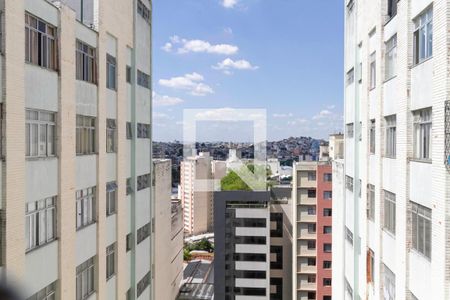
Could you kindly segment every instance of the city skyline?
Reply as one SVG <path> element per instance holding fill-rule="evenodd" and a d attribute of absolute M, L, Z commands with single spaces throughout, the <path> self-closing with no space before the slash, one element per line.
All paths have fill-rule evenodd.
<path fill-rule="evenodd" d="M 235 108 L 267 108 L 268 140 L 274 140 L 295 136 L 311 136 L 315 138 L 326 138 L 329 133 L 342 131 L 343 80 L 342 76 L 343 36 L 343 14 L 335 12 L 344 10 L 341 1 L 330 3 L 323 1 L 304 3 L 292 0 L 280 2 L 253 0 L 225 1 L 221 0 L 207 1 L 190 0 L 184 1 L 154 1 L 154 10 L 158 12 L 154 17 L 153 35 L 154 69 L 153 77 L 154 129 L 154 141 L 182 140 L 183 109 L 199 108 L 220 111 Z M 228 122 L 217 122 L 208 127 L 204 140 L 228 140 L 231 135 L 238 141 L 242 140 L 241 135 L 252 138 L 252 131 L 241 129 L 245 127 Z M 316 18 L 310 11 L 320 11 L 322 18 Z M 327 44 L 327 47 L 311 47 L 317 44 Z M 315 28 L 311 32 L 304 28 Z M 323 18 L 328 22 L 323 25 Z"/>

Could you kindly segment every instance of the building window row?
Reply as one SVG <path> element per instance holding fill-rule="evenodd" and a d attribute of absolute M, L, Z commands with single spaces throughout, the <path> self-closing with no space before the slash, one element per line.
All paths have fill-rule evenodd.
<path fill-rule="evenodd" d="M 45 199 L 28 203 L 26 205 L 26 212 L 25 216 L 26 222 L 26 252 L 53 241 L 56 237 L 56 196 Z"/>

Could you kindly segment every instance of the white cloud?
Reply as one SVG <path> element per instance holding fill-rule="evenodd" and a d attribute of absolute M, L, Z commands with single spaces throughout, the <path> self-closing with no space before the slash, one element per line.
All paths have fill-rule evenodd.
<path fill-rule="evenodd" d="M 161 49 L 166 52 L 170 52 L 172 51 L 172 47 L 173 47 L 172 43 L 168 42 L 161 48 Z"/>
<path fill-rule="evenodd" d="M 290 126 L 297 126 L 302 125 L 308 123 L 308 120 L 301 118 L 297 118 L 299 119 L 296 119 L 292 121 L 288 121 L 287 125 L 288 124 Z"/>
<path fill-rule="evenodd" d="M 328 105 L 326 108 L 330 110 L 333 110 L 335 107 L 335 105 Z"/>
<path fill-rule="evenodd" d="M 225 34 L 228 35 L 233 35 L 233 31 L 232 28 L 228 27 L 227 27 L 223 29 Z"/>
<path fill-rule="evenodd" d="M 233 69 L 240 70 L 255 70 L 259 68 L 258 66 L 254 66 L 249 62 L 246 60 L 237 60 L 235 61 L 229 58 L 226 58 L 226 59 L 214 66 L 212 66 L 213 69 L 225 71 L 229 71 Z M 229 74 L 231 72 L 225 72 Z"/>
<path fill-rule="evenodd" d="M 165 113 L 157 112 L 154 111 L 153 114 L 153 119 L 158 120 L 168 120 L 173 118 L 166 114 Z"/>
<path fill-rule="evenodd" d="M 153 102 L 155 106 L 173 106 L 184 102 L 184 100 L 176 97 L 172 97 L 170 96 L 157 94 L 156 92 L 153 92 Z"/>
<path fill-rule="evenodd" d="M 316 120 L 321 119 L 331 115 L 333 113 L 329 110 L 323 110 L 319 112 L 320 113 L 316 115 L 311 119 Z"/>
<path fill-rule="evenodd" d="M 273 117 L 276 118 L 288 118 L 293 116 L 293 114 L 291 113 L 282 113 L 280 114 L 277 113 L 273 114 Z"/>
<path fill-rule="evenodd" d="M 162 48 L 166 47 L 171 50 L 176 45 L 178 45 L 177 53 L 181 54 L 192 53 L 204 53 L 226 55 L 233 55 L 237 53 L 239 49 L 237 46 L 228 44 L 212 44 L 207 41 L 197 39 L 191 40 L 185 39 L 175 35 L 175 36 L 170 37 L 170 43 L 166 43 L 166 45 Z"/>
<path fill-rule="evenodd" d="M 189 91 L 191 95 L 198 96 L 204 96 L 208 94 L 213 94 L 214 90 L 208 85 L 202 82 L 205 78 L 203 76 L 195 72 L 190 74 L 186 74 L 183 76 L 175 77 L 168 79 L 160 79 L 158 83 L 162 86 L 181 90 L 185 90 Z"/>
<path fill-rule="evenodd" d="M 226 8 L 234 8 L 238 2 L 238 0 L 221 0 L 222 2 L 222 6 L 224 6 Z"/>

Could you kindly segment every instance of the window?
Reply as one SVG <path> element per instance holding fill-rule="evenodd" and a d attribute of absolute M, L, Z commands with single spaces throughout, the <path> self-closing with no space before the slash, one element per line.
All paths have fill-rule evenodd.
<path fill-rule="evenodd" d="M 352 123 L 348 123 L 350 124 L 346 124 L 346 130 L 347 138 L 353 138 L 354 136 L 354 124 Z"/>
<path fill-rule="evenodd" d="M 316 215 L 316 208 L 315 206 L 311 206 L 309 207 L 308 207 L 307 211 L 308 215 Z"/>
<path fill-rule="evenodd" d="M 131 83 L 131 74 L 132 70 L 131 66 L 128 66 L 127 64 L 126 69 L 126 81 L 127 83 Z"/>
<path fill-rule="evenodd" d="M 129 195 L 133 193 L 133 189 L 131 183 L 131 178 L 127 178 L 126 183 L 126 195 Z"/>
<path fill-rule="evenodd" d="M 308 198 L 316 198 L 316 190 L 308 190 Z"/>
<path fill-rule="evenodd" d="M 56 281 L 52 283 L 39 291 L 27 299 L 28 300 L 52 300 L 56 299 L 56 286 L 57 282 Z"/>
<path fill-rule="evenodd" d="M 349 299 L 353 299 L 353 290 L 350 284 L 346 278 L 345 279 L 345 285 L 346 295 L 346 299 L 351 298 Z"/>
<path fill-rule="evenodd" d="M 133 135 L 132 127 L 132 123 L 131 122 L 127 122 L 126 125 L 126 135 L 127 139 L 130 139 L 128 140 L 132 139 Z"/>
<path fill-rule="evenodd" d="M 56 197 L 57 196 L 33 202 L 26 203 L 26 212 L 25 216 L 26 222 L 26 237 L 27 245 L 26 250 L 29 251 L 56 239 Z"/>
<path fill-rule="evenodd" d="M 432 7 L 431 7 L 417 17 L 414 21 L 415 25 L 414 36 L 414 63 L 418 64 L 431 57 L 433 49 L 433 11 Z"/>
<path fill-rule="evenodd" d="M 316 275 L 308 275 L 307 278 L 307 282 L 310 283 L 315 283 L 316 281 Z"/>
<path fill-rule="evenodd" d="M 376 124 L 374 119 L 372 120 L 370 120 L 369 137 L 369 148 L 370 154 L 375 154 L 375 149 L 376 149 L 375 145 L 376 138 L 375 133 L 376 135 Z"/>
<path fill-rule="evenodd" d="M 370 56 L 370 64 L 369 69 L 370 71 L 369 76 L 370 74 L 369 81 L 369 89 L 374 89 L 376 86 L 376 52 L 373 52 Z"/>
<path fill-rule="evenodd" d="M 387 300 L 395 300 L 395 275 L 387 266 L 383 264 L 383 273 L 384 299 Z"/>
<path fill-rule="evenodd" d="M 350 85 L 354 83 L 354 68 L 353 68 L 347 72 L 346 77 L 346 84 L 349 85 Z"/>
<path fill-rule="evenodd" d="M 95 279 L 95 257 L 92 257 L 80 265 L 76 269 L 76 300 L 82 300 L 86 299 L 95 292 L 94 277 Z"/>
<path fill-rule="evenodd" d="M 332 174 L 330 173 L 324 173 L 324 179 L 322 179 L 326 182 L 332 182 Z"/>
<path fill-rule="evenodd" d="M 396 75 L 397 53 L 397 35 L 395 35 L 389 39 L 385 44 L 386 49 L 385 58 L 385 80 L 388 80 L 392 78 Z"/>
<path fill-rule="evenodd" d="M 116 272 L 115 265 L 115 252 L 116 244 L 114 243 L 112 244 L 106 248 L 106 276 L 107 280 L 111 278 L 111 277 L 115 275 L 115 270 Z"/>
<path fill-rule="evenodd" d="M 412 245 L 413 248 L 428 258 L 431 259 L 431 221 L 432 211 L 428 208 L 418 204 L 411 202 L 411 207 Z"/>
<path fill-rule="evenodd" d="M 116 182 L 110 182 L 106 184 L 106 215 L 109 216 L 116 213 L 117 190 L 117 186 Z"/>
<path fill-rule="evenodd" d="M 400 0 L 388 0 L 387 3 L 387 14 L 388 20 L 389 20 L 395 16 L 396 16 L 397 12 L 397 2 Z"/>
<path fill-rule="evenodd" d="M 347 175 L 346 176 L 346 189 L 353 192 L 353 178 Z"/>
<path fill-rule="evenodd" d="M 352 245 L 353 245 L 353 234 L 351 230 L 347 227 L 345 227 L 345 236 L 347 241 Z"/>
<path fill-rule="evenodd" d="M 332 227 L 330 226 L 324 226 L 323 229 L 323 233 L 326 234 L 331 234 L 332 232 Z"/>
<path fill-rule="evenodd" d="M 327 243 L 323 245 L 323 251 L 326 253 L 330 253 L 332 250 L 332 245 L 328 243 Z"/>
<path fill-rule="evenodd" d="M 375 263 L 375 261 L 374 252 L 370 249 L 367 250 L 366 259 L 366 267 L 367 275 L 366 273 L 368 283 L 373 283 L 374 281 Z"/>
<path fill-rule="evenodd" d="M 375 189 L 374 185 L 368 184 L 367 187 L 367 219 L 373 221 L 375 220 Z"/>
<path fill-rule="evenodd" d="M 332 215 L 332 209 L 330 208 L 324 208 L 323 212 L 323 216 L 327 217 L 331 217 Z"/>
<path fill-rule="evenodd" d="M 136 298 L 138 298 L 145 290 L 145 289 L 149 286 L 151 277 L 149 271 L 137 284 L 137 293 Z"/>
<path fill-rule="evenodd" d="M 316 179 L 316 172 L 308 172 L 308 180 L 311 181 L 315 181 Z"/>
<path fill-rule="evenodd" d="M 307 243 L 307 249 L 310 250 L 315 250 L 316 248 L 316 244 L 315 240 L 308 240 Z"/>
<path fill-rule="evenodd" d="M 137 189 L 138 191 L 146 188 L 150 187 L 150 174 L 146 174 L 137 177 Z"/>
<path fill-rule="evenodd" d="M 271 213 L 270 216 L 271 225 L 270 236 L 273 237 L 283 237 L 283 213 Z M 265 223 L 267 222 L 264 222 L 264 226 L 265 228 Z"/>
<path fill-rule="evenodd" d="M 96 149 L 95 145 L 96 141 L 96 118 L 87 116 L 77 115 L 76 126 L 76 151 L 78 155 L 91 154 L 95 154 Z"/>
<path fill-rule="evenodd" d="M 270 254 L 271 252 L 270 259 L 270 269 L 274 269 L 272 270 L 279 269 L 283 269 L 283 247 L 281 246 L 270 246 Z"/>
<path fill-rule="evenodd" d="M 326 269 L 331 269 L 332 265 L 332 262 L 330 261 L 323 261 L 323 268 Z"/>
<path fill-rule="evenodd" d="M 56 27 L 53 26 L 36 17 L 26 13 L 25 16 L 25 58 L 26 62 L 50 69 L 55 70 L 57 69 L 57 58 Z"/>
<path fill-rule="evenodd" d="M 26 141 L 26 157 L 46 157 L 55 155 L 56 131 L 56 113 L 36 110 L 26 110 L 26 131 L 25 135 Z"/>
<path fill-rule="evenodd" d="M 307 261 L 308 266 L 316 266 L 316 258 L 308 258 Z"/>
<path fill-rule="evenodd" d="M 86 81 L 95 84 L 97 83 L 97 72 L 96 53 L 96 49 L 78 40 L 77 39 L 76 52 L 76 79 Z"/>
<path fill-rule="evenodd" d="M 76 191 L 76 208 L 77 212 L 76 223 L 76 228 L 79 229 L 83 227 L 87 226 L 95 222 L 96 218 L 96 187 L 92 187 Z"/>
<path fill-rule="evenodd" d="M 331 200 L 332 198 L 332 191 L 324 191 L 323 194 L 324 200 Z"/>
<path fill-rule="evenodd" d="M 127 234 L 126 239 L 126 250 L 127 252 L 131 250 L 133 246 L 133 237 L 132 233 L 128 233 L 130 234 Z"/>
<path fill-rule="evenodd" d="M 117 141 L 116 139 L 117 135 L 116 130 L 117 132 L 116 124 L 116 120 L 114 119 L 107 119 L 106 136 L 106 152 L 108 153 L 112 153 L 116 152 L 117 146 Z"/>
<path fill-rule="evenodd" d="M 137 126 L 137 137 L 140 138 L 150 138 L 151 130 L 150 126 L 151 125 L 147 124 L 138 123 Z"/>
<path fill-rule="evenodd" d="M 151 86 L 150 75 L 147 74 L 139 70 L 137 72 L 137 84 L 145 88 L 151 89 Z"/>
<path fill-rule="evenodd" d="M 396 229 L 396 198 L 395 194 L 392 193 L 384 190 L 384 229 L 395 235 Z"/>
<path fill-rule="evenodd" d="M 411 300 L 419 300 L 414 294 L 410 291 Z"/>
<path fill-rule="evenodd" d="M 309 223 L 308 225 L 307 223 L 308 232 L 309 234 L 313 234 L 316 233 L 316 224 L 314 223 Z"/>
<path fill-rule="evenodd" d="M 141 0 L 138 0 L 137 5 L 137 11 L 140 16 L 150 25 L 151 25 L 151 13 L 149 9 L 143 4 Z"/>
<path fill-rule="evenodd" d="M 331 278 L 324 278 L 323 281 L 323 285 L 326 286 L 331 286 L 332 281 Z"/>
<path fill-rule="evenodd" d="M 308 292 L 307 294 L 307 298 L 308 300 L 312 300 L 316 299 L 316 292 Z"/>
<path fill-rule="evenodd" d="M 150 223 L 147 223 L 147 224 L 143 226 L 137 230 L 137 244 L 138 244 L 144 240 L 148 237 L 149 237 L 150 233 Z"/>
<path fill-rule="evenodd" d="M 387 157 L 394 158 L 396 157 L 396 116 L 394 115 L 392 116 L 385 117 L 386 129 L 386 150 L 385 154 Z"/>
<path fill-rule="evenodd" d="M 413 111 L 413 126 L 414 136 L 413 134 L 414 142 L 414 158 L 418 159 L 427 160 L 431 160 L 431 141 L 432 119 L 432 109 L 422 109 L 424 110 Z"/>
<path fill-rule="evenodd" d="M 116 80 L 117 76 L 116 71 L 116 58 L 108 54 L 107 55 L 106 61 L 107 60 L 106 66 L 107 68 L 106 73 L 106 77 L 107 81 L 106 86 L 107 88 L 112 90 L 116 90 Z"/>
<path fill-rule="evenodd" d="M 323 295 L 323 300 L 331 300 L 332 298 L 332 296 L 326 295 L 324 297 Z"/>

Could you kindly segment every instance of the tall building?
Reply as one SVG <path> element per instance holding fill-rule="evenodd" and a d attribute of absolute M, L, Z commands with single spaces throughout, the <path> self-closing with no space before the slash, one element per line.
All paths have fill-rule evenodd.
<path fill-rule="evenodd" d="M 162 160 L 154 160 L 154 198 L 155 204 L 154 213 L 155 223 L 154 244 L 154 277 L 155 299 L 159 299 L 176 300 L 183 275 L 183 248 L 184 244 L 183 223 L 183 218 L 181 202 L 179 199 L 171 200 L 171 194 L 172 182 L 171 177 L 172 169 L 170 160 L 166 159 Z"/>
<path fill-rule="evenodd" d="M 2 278 L 11 282 L 15 279 L 22 284 L 24 297 L 30 299 L 148 299 L 153 296 L 151 227 L 152 221 L 151 193 L 152 181 L 151 146 L 151 0 L 104 0 L 84 1 L 16 0 L 12 1 L 0 1 L 1 19 L 1 97 L 2 151 L 0 188 L 1 248 L 0 272 Z"/>
<path fill-rule="evenodd" d="M 293 285 L 293 300 L 310 300 L 314 299 L 331 300 L 332 270 L 332 169 L 329 161 L 304 161 L 295 164 L 292 185 L 292 204 L 295 221 L 293 228 Z"/>
<path fill-rule="evenodd" d="M 345 67 L 345 161 L 342 175 L 335 173 L 342 185 L 344 199 L 339 217 L 334 219 L 334 228 L 339 227 L 345 240 L 339 247 L 334 247 L 333 260 L 345 262 L 334 268 L 333 286 L 337 289 L 333 296 L 342 299 L 449 299 L 450 262 L 448 254 L 450 250 L 449 236 L 450 180 L 449 166 L 450 142 L 449 61 L 450 35 L 448 29 L 450 10 L 450 2 L 441 0 L 381 1 L 359 0 L 346 0 Z"/>
<path fill-rule="evenodd" d="M 272 262 L 270 258 L 270 211 L 269 207 L 270 195 L 267 191 L 222 191 L 214 193 L 214 203 L 215 225 L 214 231 L 215 245 L 214 278 L 214 299 L 220 300 L 231 299 L 241 300 L 248 299 L 264 299 L 268 300 L 271 295 L 270 282 L 270 269 Z"/>
<path fill-rule="evenodd" d="M 213 231 L 213 201 L 212 168 L 212 158 L 208 152 L 202 152 L 198 155 L 190 157 L 181 162 L 180 181 L 180 194 L 183 206 L 184 220 L 184 229 L 187 235 L 195 235 Z"/>

